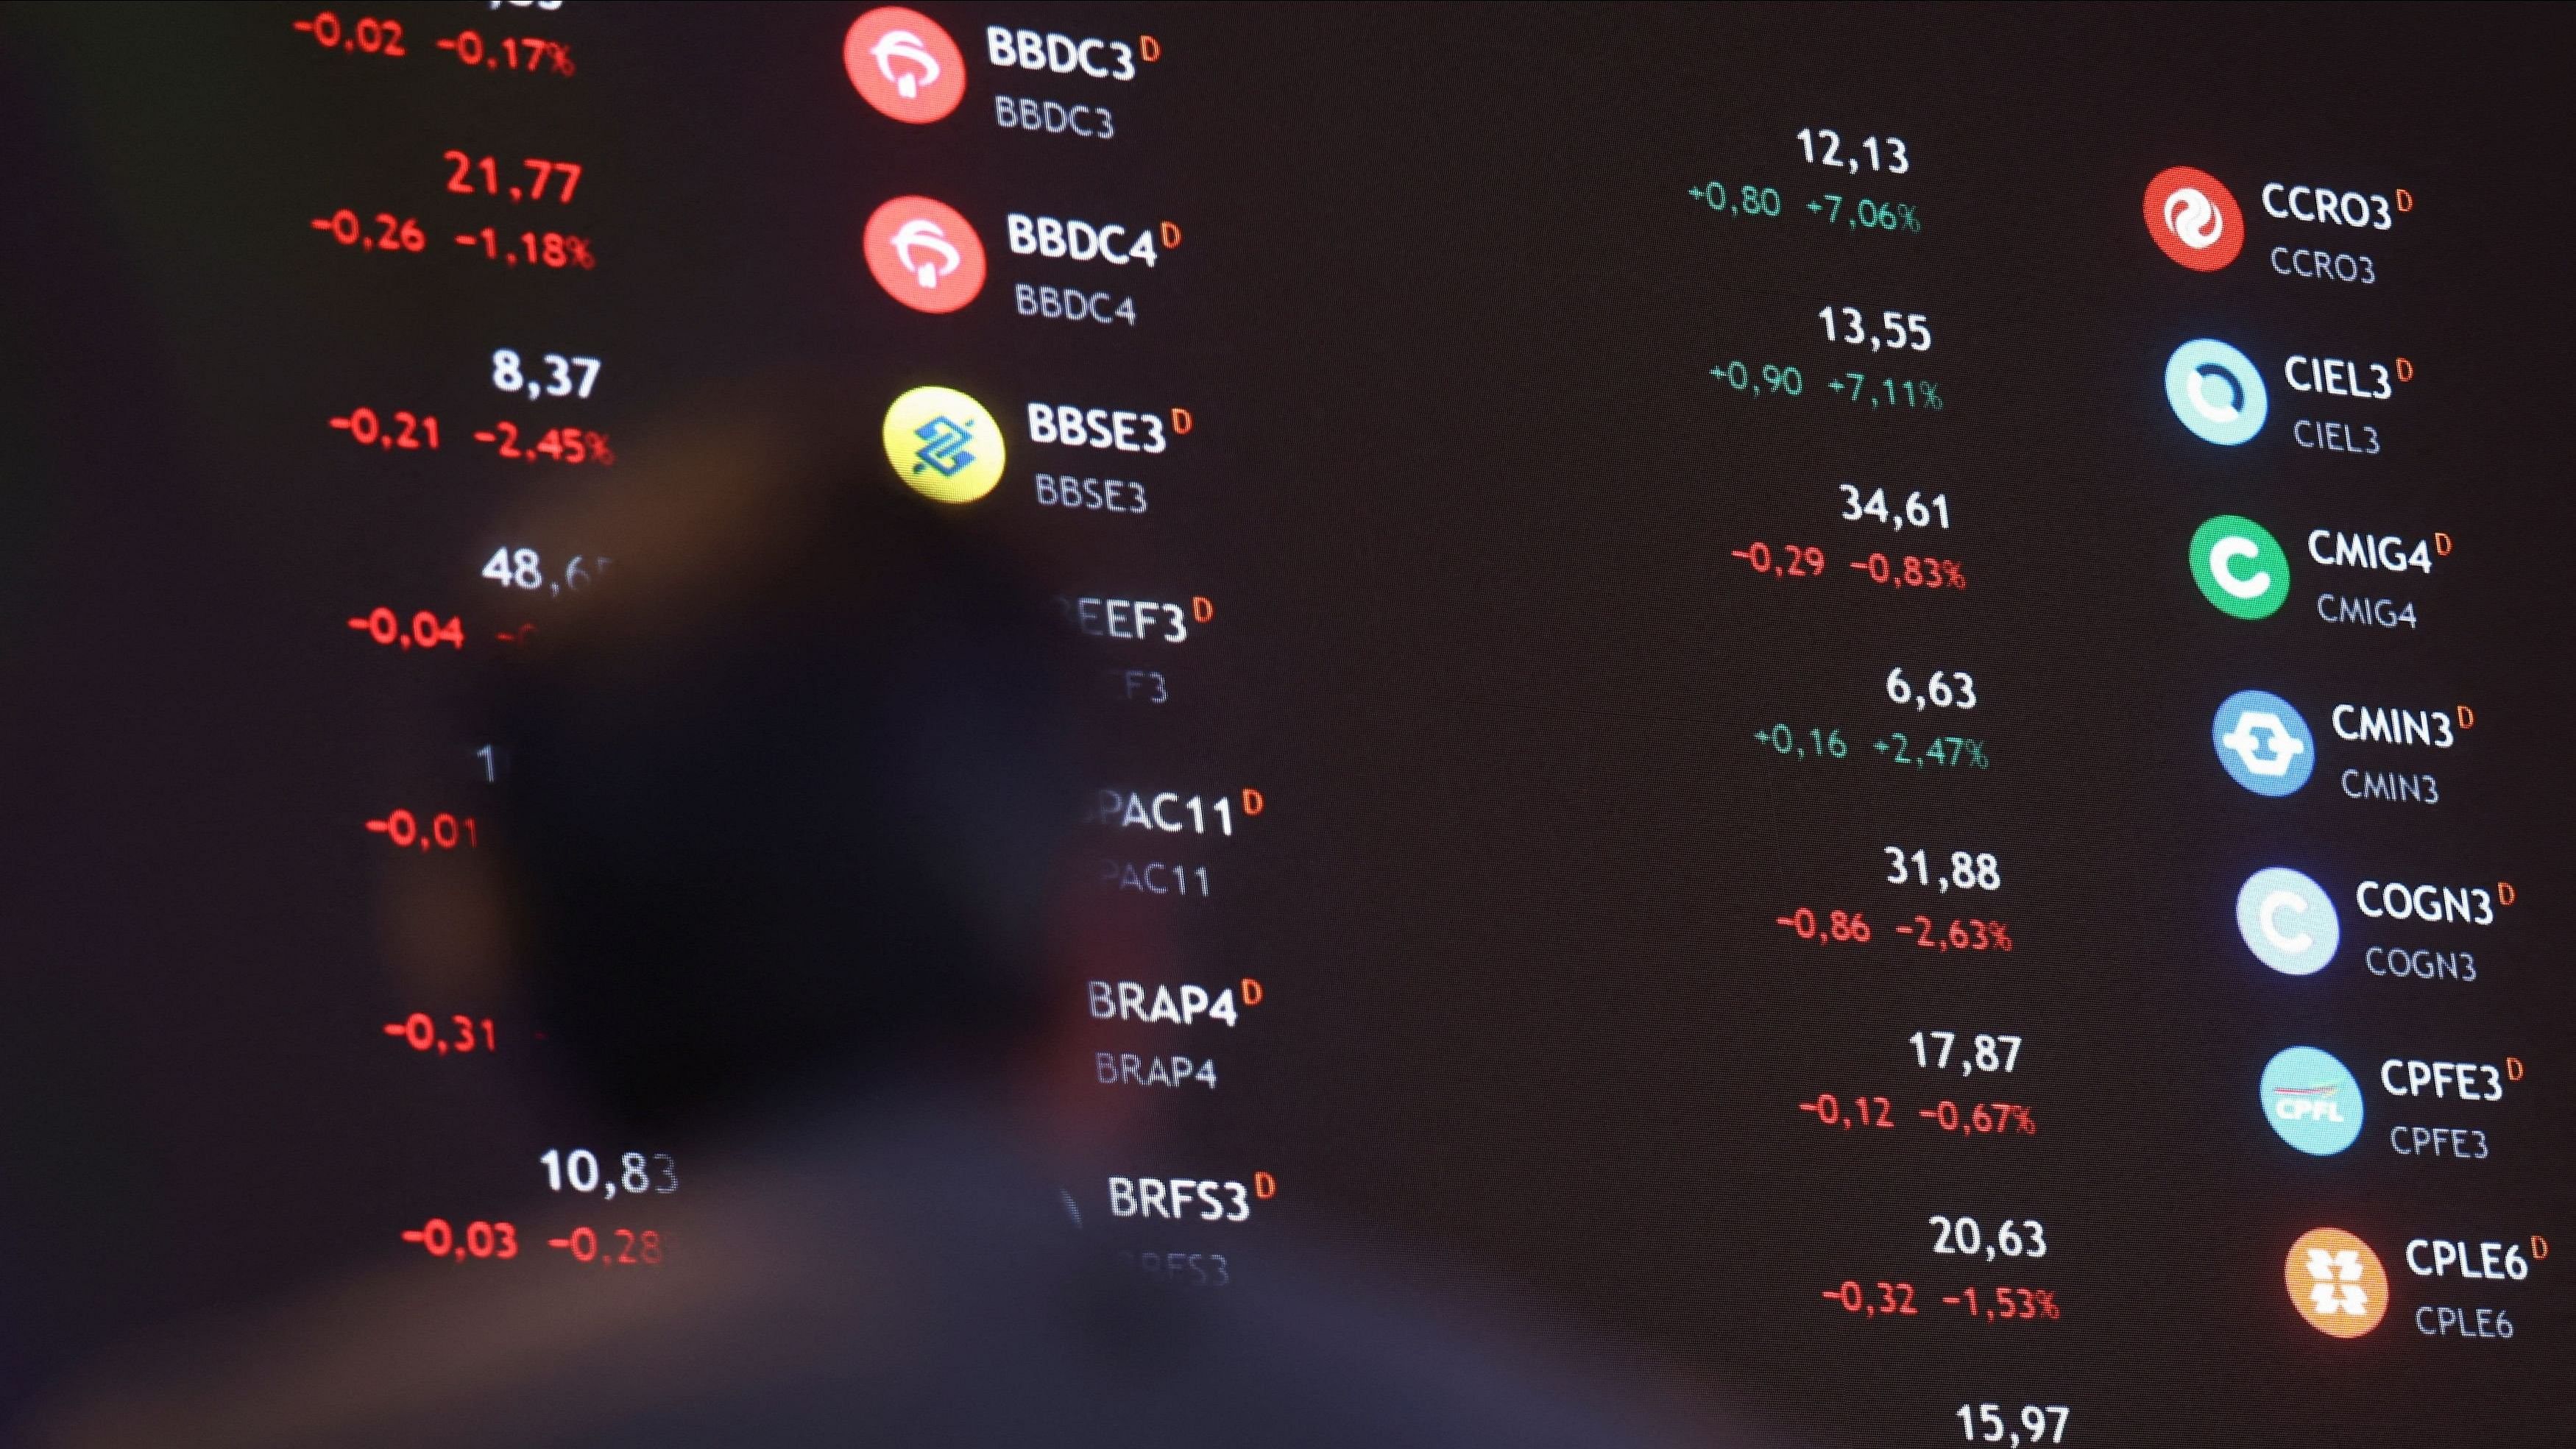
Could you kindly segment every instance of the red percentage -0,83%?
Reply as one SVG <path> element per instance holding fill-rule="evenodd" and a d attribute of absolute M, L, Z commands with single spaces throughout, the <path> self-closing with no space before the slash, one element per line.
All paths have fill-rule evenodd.
<path fill-rule="evenodd" d="M 363 823 L 369 832 L 384 835 L 396 848 L 428 850 L 472 849 L 480 846 L 476 819 L 441 812 L 432 816 L 425 826 L 412 811 L 398 809 L 381 818 L 369 819 Z"/>
<path fill-rule="evenodd" d="M 1963 590 L 1968 586 L 1961 567 L 1955 560 L 1907 555 L 1892 559 L 1884 553 L 1872 553 L 1864 559 L 1853 561 L 1848 567 L 1866 574 L 1873 583 L 1888 587 Z"/>

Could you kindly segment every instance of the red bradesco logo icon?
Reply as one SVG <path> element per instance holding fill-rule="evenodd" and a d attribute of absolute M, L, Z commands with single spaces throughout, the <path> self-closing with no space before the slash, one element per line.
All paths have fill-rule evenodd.
<path fill-rule="evenodd" d="M 920 195 L 891 199 L 877 208 L 866 225 L 863 244 L 869 269 L 881 286 L 899 302 L 921 312 L 943 314 L 963 308 L 978 295 L 986 277 L 986 257 L 978 235 L 962 215 L 940 202 Z"/>
<path fill-rule="evenodd" d="M 944 29 L 931 19 L 906 8 L 887 6 L 866 11 L 848 30 L 844 44 L 844 64 L 853 86 L 878 111 L 900 121 L 919 125 L 937 121 L 953 112 L 965 96 L 966 75 L 962 54 Z"/>
<path fill-rule="evenodd" d="M 2147 188 L 2143 207 L 2146 225 L 2159 248 L 2173 261 L 2197 271 L 2215 271 L 2228 266 L 2238 255 L 2243 245 L 2243 214 L 2234 196 L 2213 175 L 2189 166 L 2175 166 L 2158 173 Z"/>

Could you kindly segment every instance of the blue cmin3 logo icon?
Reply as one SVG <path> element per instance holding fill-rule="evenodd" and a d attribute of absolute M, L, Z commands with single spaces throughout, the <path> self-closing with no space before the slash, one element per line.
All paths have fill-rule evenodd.
<path fill-rule="evenodd" d="M 2290 795 L 2306 785 L 2315 764 L 2315 741 L 2307 724 L 2290 702 L 2262 690 L 2245 690 L 2232 695 L 2220 706 L 2212 721 L 2212 744 L 2225 770 L 2239 785 L 2258 794 L 2273 797 Z"/>

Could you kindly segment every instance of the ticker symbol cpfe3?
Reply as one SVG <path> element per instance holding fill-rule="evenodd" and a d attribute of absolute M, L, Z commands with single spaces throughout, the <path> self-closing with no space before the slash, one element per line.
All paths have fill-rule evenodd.
<path fill-rule="evenodd" d="M 939 201 L 923 196 L 903 196 L 884 202 L 872 214 L 863 233 L 863 247 L 870 272 L 888 294 L 914 310 L 935 314 L 955 312 L 978 296 L 986 276 L 986 256 L 978 234 L 962 215 Z"/>
<path fill-rule="evenodd" d="M 985 406 L 965 393 L 946 387 L 922 386 L 899 395 L 885 415 L 882 434 L 890 464 L 907 484 L 935 501 L 968 504 L 989 494 L 999 481 L 1005 460 L 1005 444 L 999 427 Z"/>
<path fill-rule="evenodd" d="M 861 96 L 881 113 L 908 124 L 936 122 L 953 112 L 965 96 L 966 82 L 964 57 L 946 30 L 927 17 L 904 7 L 885 6 L 869 10 L 853 23 L 844 37 L 843 58 L 848 77 Z"/>
<path fill-rule="evenodd" d="M 2144 220 L 2152 238 L 2169 259 L 2192 270 L 2208 272 L 2222 269 L 2237 259 L 2243 244 L 2243 213 L 2232 193 L 2211 174 L 2186 166 L 2173 166 L 2155 175 L 2144 196 Z"/>

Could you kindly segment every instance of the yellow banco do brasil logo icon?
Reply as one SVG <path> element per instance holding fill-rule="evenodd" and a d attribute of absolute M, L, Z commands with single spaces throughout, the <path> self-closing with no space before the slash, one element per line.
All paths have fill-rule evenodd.
<path fill-rule="evenodd" d="M 921 493 L 940 502 L 962 504 L 982 499 L 998 484 L 1005 462 L 1005 441 L 996 420 L 980 402 L 962 391 L 940 386 L 921 386 L 902 393 L 889 408 L 883 422 L 883 438 L 889 462 L 904 481 Z"/>

